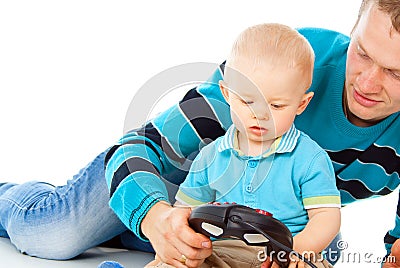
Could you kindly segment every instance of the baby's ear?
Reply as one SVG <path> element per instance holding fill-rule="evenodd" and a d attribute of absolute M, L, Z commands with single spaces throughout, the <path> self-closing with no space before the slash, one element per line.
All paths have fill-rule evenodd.
<path fill-rule="evenodd" d="M 228 88 L 226 84 L 223 80 L 220 80 L 219 82 L 219 86 L 222 94 L 227 102 L 229 103 L 229 95 L 230 93 Z"/>
<path fill-rule="evenodd" d="M 310 102 L 314 95 L 314 92 L 309 92 L 304 94 L 298 107 L 296 114 L 299 115 L 304 111 Z"/>

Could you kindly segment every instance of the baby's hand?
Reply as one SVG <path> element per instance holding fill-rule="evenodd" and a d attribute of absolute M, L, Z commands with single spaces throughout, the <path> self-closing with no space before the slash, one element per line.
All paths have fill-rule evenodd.
<path fill-rule="evenodd" d="M 292 261 L 289 265 L 289 267 L 287 268 L 303 268 L 305 267 L 305 263 L 302 261 Z"/>

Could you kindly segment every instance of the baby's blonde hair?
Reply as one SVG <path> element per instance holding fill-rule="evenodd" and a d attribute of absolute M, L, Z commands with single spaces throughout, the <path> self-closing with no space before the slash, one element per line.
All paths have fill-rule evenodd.
<path fill-rule="evenodd" d="M 276 23 L 264 23 L 247 28 L 238 36 L 233 45 L 233 47 L 226 63 L 227 67 L 233 67 L 236 61 L 244 58 L 248 61 L 253 64 L 254 68 L 258 67 L 263 64 L 282 65 L 289 68 L 298 68 L 301 72 L 308 73 L 312 72 L 314 61 L 314 53 L 312 48 L 308 41 L 300 34 L 295 30 L 288 26 Z"/>

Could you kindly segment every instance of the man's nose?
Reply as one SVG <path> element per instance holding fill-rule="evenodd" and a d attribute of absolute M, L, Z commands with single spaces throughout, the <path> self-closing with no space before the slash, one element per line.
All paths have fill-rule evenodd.
<path fill-rule="evenodd" d="M 359 90 L 366 94 L 370 94 L 377 93 L 381 91 L 383 87 L 382 85 L 383 77 L 384 74 L 382 68 L 376 65 L 373 65 L 368 69 L 362 72 L 359 76 L 357 81 L 360 88 Z"/>

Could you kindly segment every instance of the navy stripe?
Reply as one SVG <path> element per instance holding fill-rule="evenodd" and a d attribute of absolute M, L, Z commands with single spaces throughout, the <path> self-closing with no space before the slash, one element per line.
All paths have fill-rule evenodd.
<path fill-rule="evenodd" d="M 160 134 L 158 130 L 154 127 L 154 125 L 150 122 L 143 128 L 137 131 L 138 134 L 143 136 L 151 140 L 157 144 L 163 151 L 168 158 L 181 164 L 183 164 L 184 163 L 186 159 L 178 155 L 173 149 L 170 145 L 166 138 Z"/>
<path fill-rule="evenodd" d="M 384 238 L 384 243 L 387 244 L 393 244 L 398 238 L 395 237 L 389 234 L 389 232 L 387 232 Z"/>
<path fill-rule="evenodd" d="M 217 117 L 203 96 L 198 93 L 195 89 L 191 89 L 179 103 L 179 105 L 182 111 L 188 119 L 195 130 L 202 140 L 202 141 L 209 140 L 209 139 L 214 140 L 220 136 L 224 135 L 225 131 L 221 126 L 219 121 Z"/>
<path fill-rule="evenodd" d="M 327 152 L 329 156 L 332 161 L 337 163 L 346 165 L 350 164 L 356 160 L 363 152 L 355 149 L 345 149 L 345 150 L 333 152 L 334 151 L 328 151 L 327 149 Z"/>
<path fill-rule="evenodd" d="M 373 144 L 366 150 L 364 154 L 362 154 L 359 158 L 360 161 L 366 163 L 375 163 L 381 166 L 388 174 L 392 174 L 396 172 L 400 175 L 400 158 L 393 149 L 386 147 L 379 147 Z"/>
<path fill-rule="evenodd" d="M 226 61 L 225 61 L 219 65 L 220 71 L 221 69 L 222 74 L 224 74 Z"/>
<path fill-rule="evenodd" d="M 399 197 L 397 207 L 397 212 L 396 213 L 399 218 L 400 218 L 400 191 L 399 193 Z"/>
<path fill-rule="evenodd" d="M 397 172 L 400 176 L 400 158 L 393 149 L 386 147 L 379 147 L 373 144 L 364 151 L 360 151 L 355 149 L 348 149 L 336 152 L 328 151 L 327 152 L 332 161 L 341 164 L 348 165 L 358 159 L 360 162 L 367 163 L 376 164 L 380 166 L 384 169 L 386 173 L 391 174 Z"/>
<path fill-rule="evenodd" d="M 136 144 L 143 144 L 148 147 L 156 154 L 158 158 L 161 158 L 161 156 L 157 150 L 153 145 L 152 143 L 147 140 L 131 140 L 129 141 L 124 143 L 121 145 L 133 144 L 131 145 Z"/>
<path fill-rule="evenodd" d="M 388 187 L 385 187 L 378 191 L 372 191 L 367 188 L 364 184 L 359 181 L 355 180 L 348 180 L 350 181 L 341 180 L 337 175 L 336 177 L 336 184 L 339 190 L 343 190 L 349 192 L 354 198 L 359 199 L 363 199 L 368 198 L 375 195 L 386 195 L 392 192 Z"/>
<path fill-rule="evenodd" d="M 104 167 L 105 169 L 110 159 L 115 152 L 121 145 L 114 145 L 114 146 L 110 148 L 110 149 L 107 153 L 104 160 Z"/>
<path fill-rule="evenodd" d="M 155 143 L 160 147 L 162 147 L 161 139 L 161 135 L 153 125 L 151 122 L 150 122 L 145 125 L 145 126 L 141 128 L 136 130 L 137 134 L 145 137 L 151 140 Z"/>
<path fill-rule="evenodd" d="M 146 171 L 155 174 L 155 175 L 160 176 L 159 171 L 152 163 L 145 159 L 138 157 L 134 157 L 128 159 L 117 169 L 113 175 L 113 176 L 110 189 L 110 197 L 113 197 L 112 196 L 121 182 L 129 175 L 137 171 Z"/>
<path fill-rule="evenodd" d="M 145 140 L 141 140 L 135 139 L 137 140 L 131 140 L 122 144 L 116 145 L 115 145 L 110 149 L 105 158 L 104 162 L 104 166 L 106 167 L 110 159 L 115 152 L 118 148 L 124 145 L 131 144 L 131 145 L 136 144 L 142 144 L 150 148 L 157 156 L 160 160 L 161 156 L 160 155 L 154 146 L 149 141 Z"/>

